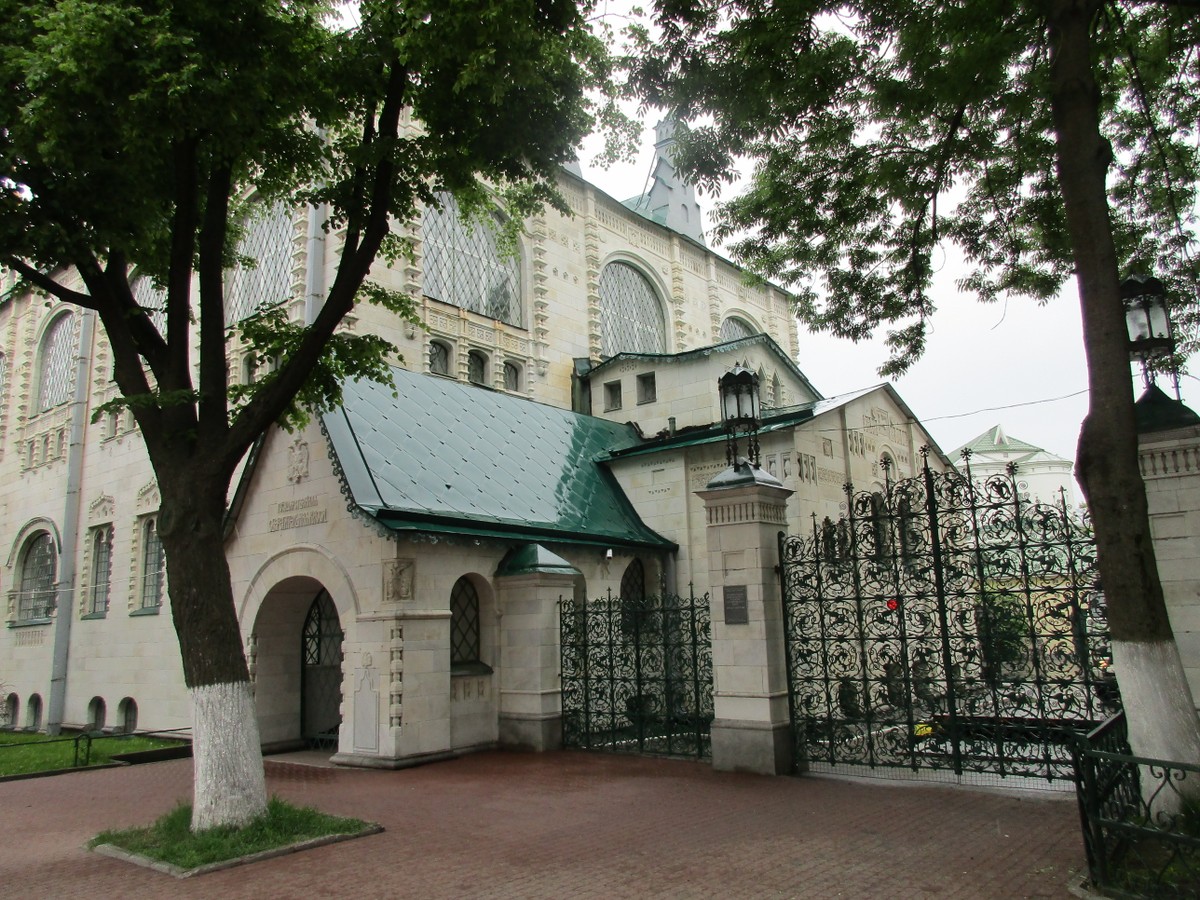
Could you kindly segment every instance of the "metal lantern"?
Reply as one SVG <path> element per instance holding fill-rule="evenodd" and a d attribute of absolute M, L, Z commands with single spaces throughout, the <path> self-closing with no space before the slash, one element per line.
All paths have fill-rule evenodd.
<path fill-rule="evenodd" d="M 719 378 L 718 383 L 723 425 L 727 435 L 727 461 L 732 467 L 738 464 L 737 435 L 744 432 L 747 436 L 747 457 L 756 468 L 760 462 L 757 432 L 761 422 L 761 416 L 758 373 L 739 363 Z"/>
<path fill-rule="evenodd" d="M 1174 349 L 1174 340 L 1167 305 L 1165 288 L 1160 280 L 1151 276 L 1131 275 L 1120 284 L 1120 294 L 1125 310 L 1126 323 L 1129 337 L 1131 359 L 1144 362 L 1155 357 L 1170 355 Z"/>

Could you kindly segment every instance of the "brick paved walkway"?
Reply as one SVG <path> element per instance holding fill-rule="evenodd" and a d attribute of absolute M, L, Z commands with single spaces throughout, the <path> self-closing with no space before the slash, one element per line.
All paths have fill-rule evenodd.
<path fill-rule="evenodd" d="M 494 752 L 402 771 L 334 770 L 268 763 L 270 789 L 292 801 L 384 824 L 382 834 L 181 881 L 83 850 L 84 841 L 101 829 L 147 823 L 190 794 L 191 760 L 0 783 L 0 897 L 173 898 L 529 898 L 699 898 L 836 897 L 859 898 L 1068 898 L 1067 881 L 1084 863 L 1074 799 L 1003 795 L 952 787 L 875 784 L 826 778 L 773 778 L 715 772 L 706 764 L 566 752 L 538 755 Z"/>

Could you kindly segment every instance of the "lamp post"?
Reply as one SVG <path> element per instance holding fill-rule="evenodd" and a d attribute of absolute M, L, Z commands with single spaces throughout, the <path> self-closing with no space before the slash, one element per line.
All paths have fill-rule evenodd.
<path fill-rule="evenodd" d="M 1170 357 L 1176 347 L 1163 283 L 1155 277 L 1142 275 L 1131 275 L 1120 283 L 1120 294 L 1124 306 L 1129 342 L 1130 359 L 1141 364 L 1144 384 L 1148 389 L 1154 381 L 1155 361 Z M 1172 372 L 1177 399 L 1179 395 L 1178 377 Z"/>
<path fill-rule="evenodd" d="M 743 432 L 747 438 L 747 461 L 757 469 L 760 465 L 760 453 L 757 432 L 761 422 L 761 417 L 758 374 L 747 366 L 739 363 L 719 378 L 718 383 L 723 425 L 727 440 L 727 463 L 736 468 L 739 462 L 737 447 L 737 435 Z"/>

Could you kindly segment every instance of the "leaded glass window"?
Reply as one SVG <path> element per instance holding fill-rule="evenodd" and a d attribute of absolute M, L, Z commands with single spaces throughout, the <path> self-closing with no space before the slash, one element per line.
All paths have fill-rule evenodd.
<path fill-rule="evenodd" d="M 18 620 L 40 619 L 49 617 L 55 606 L 56 554 L 53 539 L 49 533 L 42 531 L 30 539 L 22 556 L 18 605 Z"/>
<path fill-rule="evenodd" d="M 91 529 L 91 579 L 88 591 L 88 613 L 94 615 L 102 615 L 108 612 L 111 578 L 112 544 L 113 533 L 110 524 Z"/>
<path fill-rule="evenodd" d="M 465 576 L 457 581 L 452 590 L 451 597 L 451 666 L 480 662 L 480 618 L 478 594 L 472 582 Z"/>
<path fill-rule="evenodd" d="M 147 312 L 151 321 L 163 337 L 167 336 L 166 324 L 167 320 L 166 310 L 167 296 L 165 291 L 157 287 L 151 279 L 143 276 L 136 279 L 132 286 L 132 291 L 135 302 Z"/>
<path fill-rule="evenodd" d="M 752 336 L 756 333 L 752 326 L 743 319 L 736 317 L 730 317 L 725 319 L 721 326 L 719 337 L 722 342 L 740 339 Z"/>
<path fill-rule="evenodd" d="M 142 572 L 140 605 L 141 609 L 152 609 L 160 607 L 163 601 L 165 582 L 165 551 L 157 531 L 156 517 L 148 517 L 142 524 Z"/>
<path fill-rule="evenodd" d="M 520 390 L 520 367 L 515 363 L 506 360 L 503 367 L 504 375 L 504 385 L 506 390 L 515 392 Z"/>
<path fill-rule="evenodd" d="M 439 193 L 437 197 L 440 208 L 428 206 L 423 216 L 423 294 L 433 299 L 523 328 L 523 317 L 519 286 L 520 270 L 516 254 L 500 252 L 494 230 L 481 222 L 462 222 L 458 205 L 451 194 Z"/>
<path fill-rule="evenodd" d="M 72 359 L 74 346 L 74 315 L 68 313 L 58 317 L 46 332 L 41 349 L 38 372 L 38 412 L 46 411 L 69 401 L 72 393 L 73 379 Z"/>
<path fill-rule="evenodd" d="M 293 288 L 293 251 L 292 242 L 294 226 L 290 208 L 281 202 L 268 207 L 260 205 L 254 209 L 245 225 L 245 229 L 237 249 L 238 256 L 253 260 L 253 266 L 237 265 L 230 274 L 226 283 L 226 319 L 230 324 L 241 321 L 265 305 L 277 303 L 290 298 Z"/>
<path fill-rule="evenodd" d="M 468 355 L 468 379 L 471 383 L 480 385 L 486 384 L 487 370 L 487 359 L 485 355 L 479 351 L 471 350 Z"/>
<path fill-rule="evenodd" d="M 622 352 L 658 354 L 666 352 L 666 323 L 659 299 L 647 278 L 633 266 L 623 262 L 610 262 L 602 271 L 599 282 L 600 312 L 601 355 L 607 358 Z"/>
<path fill-rule="evenodd" d="M 430 345 L 430 372 L 434 374 L 443 375 L 450 375 L 450 351 L 448 346 L 442 342 L 434 341 Z"/>

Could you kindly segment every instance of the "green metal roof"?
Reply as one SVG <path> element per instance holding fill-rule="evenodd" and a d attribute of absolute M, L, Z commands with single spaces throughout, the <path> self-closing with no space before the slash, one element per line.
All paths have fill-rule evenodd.
<path fill-rule="evenodd" d="M 356 381 L 345 385 L 343 406 L 322 419 L 347 487 L 355 504 L 388 528 L 396 530 L 608 546 L 671 548 L 676 546 L 643 524 L 609 470 L 596 461 L 601 455 L 639 443 L 633 428 L 438 377 L 393 369 L 396 397 L 386 385 Z"/>

